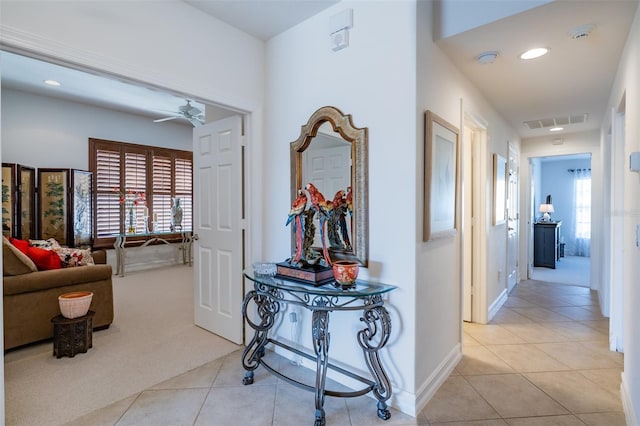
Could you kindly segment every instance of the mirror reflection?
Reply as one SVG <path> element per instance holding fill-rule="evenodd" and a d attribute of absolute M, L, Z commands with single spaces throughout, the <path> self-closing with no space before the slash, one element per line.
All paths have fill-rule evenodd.
<path fill-rule="evenodd" d="M 351 144 L 343 139 L 338 132 L 333 131 L 329 123 L 325 122 L 320 127 L 316 136 L 302 154 L 303 182 L 313 184 L 326 200 L 327 220 L 325 242 L 329 249 L 347 252 L 352 252 L 351 240 L 352 232 L 351 223 L 353 208 L 351 185 Z M 316 229 L 313 246 L 322 246 L 319 219 L 316 215 L 314 219 L 315 229 Z"/>
<path fill-rule="evenodd" d="M 322 200 L 322 206 L 315 206 L 312 210 L 320 212 L 314 217 L 309 216 L 304 222 L 314 224 L 305 228 L 305 233 L 313 231 L 312 235 L 297 236 L 292 232 L 292 254 L 296 249 L 296 238 L 305 242 L 298 245 L 311 246 L 317 255 L 304 258 L 308 261 L 318 257 L 332 262 L 338 260 L 353 260 L 364 266 L 368 263 L 368 151 L 368 128 L 358 128 L 353 125 L 350 115 L 345 115 L 336 108 L 328 106 L 318 109 L 302 127 L 299 138 L 291 144 L 291 189 L 292 203 L 299 197 L 304 198 L 308 195 L 307 207 L 313 199 Z M 309 188 L 323 195 L 320 197 L 310 194 Z M 306 242 L 312 239 L 314 243 L 307 245 Z"/>

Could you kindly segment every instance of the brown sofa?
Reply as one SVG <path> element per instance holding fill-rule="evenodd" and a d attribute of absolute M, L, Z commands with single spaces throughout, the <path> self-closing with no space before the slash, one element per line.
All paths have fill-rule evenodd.
<path fill-rule="evenodd" d="M 90 309 L 95 312 L 93 324 L 94 329 L 108 328 L 113 319 L 112 267 L 106 264 L 106 251 L 98 251 L 93 254 L 95 265 L 82 266 L 52 270 L 37 271 L 33 263 L 29 264 L 30 259 L 14 248 L 7 240 L 3 238 L 3 274 L 4 350 L 53 337 L 53 326 L 50 319 L 60 314 L 58 296 L 65 293 L 84 290 L 94 292 Z"/>

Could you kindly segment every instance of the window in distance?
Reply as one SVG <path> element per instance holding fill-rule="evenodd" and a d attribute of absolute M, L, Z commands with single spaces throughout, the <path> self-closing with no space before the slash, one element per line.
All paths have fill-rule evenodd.
<path fill-rule="evenodd" d="M 136 226 L 136 233 L 142 233 L 144 226 L 143 218 L 146 213 L 149 217 L 150 228 L 152 219 L 157 218 L 157 232 L 170 232 L 172 198 L 179 198 L 183 211 L 182 230 L 192 230 L 193 210 L 192 152 L 90 138 L 89 145 L 90 170 L 94 172 L 95 180 L 96 207 L 94 211 L 95 235 L 95 247 L 109 247 L 113 245 L 116 235 L 126 232 L 125 214 L 128 206 L 121 201 L 121 195 L 144 193 L 145 202 L 134 205 Z M 179 241 L 180 237 L 177 233 L 174 240 Z"/>

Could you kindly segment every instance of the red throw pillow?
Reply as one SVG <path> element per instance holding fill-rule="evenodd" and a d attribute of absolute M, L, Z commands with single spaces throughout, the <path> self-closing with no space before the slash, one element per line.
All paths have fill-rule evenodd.
<path fill-rule="evenodd" d="M 57 253 L 53 251 L 30 246 L 28 248 L 27 255 L 35 264 L 39 270 L 43 270 L 60 269 L 62 267 L 60 258 Z"/>
<path fill-rule="evenodd" d="M 25 240 L 15 239 L 17 238 L 11 238 L 11 243 L 23 253 L 26 255 L 28 250 L 29 244 L 29 242 Z"/>

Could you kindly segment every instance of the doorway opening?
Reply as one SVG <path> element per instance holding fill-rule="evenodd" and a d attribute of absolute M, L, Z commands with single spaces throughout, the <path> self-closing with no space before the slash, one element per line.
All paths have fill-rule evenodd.
<path fill-rule="evenodd" d="M 119 133 L 114 133 L 113 140 L 135 140 L 141 137 L 140 144 L 188 150 L 193 148 L 193 122 L 185 125 L 188 131 L 172 131 L 184 117 L 177 114 L 167 116 L 181 109 L 164 106 L 176 101 L 182 107 L 187 99 L 204 109 L 205 122 L 218 121 L 227 117 L 242 117 L 244 125 L 249 126 L 242 148 L 238 150 L 238 167 L 243 178 L 234 180 L 237 184 L 234 193 L 242 194 L 242 207 L 250 205 L 251 167 L 242 167 L 241 161 L 251 162 L 250 152 L 247 148 L 250 140 L 252 120 L 250 112 L 222 105 L 213 100 L 202 98 L 144 82 L 113 75 L 107 71 L 79 66 L 51 56 L 39 56 L 19 49 L 3 48 L 0 54 L 4 58 L 2 74 L 2 90 L 10 89 L 15 93 L 20 93 L 20 99 L 34 95 L 43 97 L 64 99 L 56 113 L 67 123 L 63 115 L 68 105 L 92 105 L 100 112 L 104 111 L 104 117 L 96 122 L 113 120 L 109 114 L 117 110 L 120 117 L 126 117 L 111 126 Z M 75 125 L 79 120 L 77 116 L 69 119 L 69 128 L 81 129 L 74 133 L 71 142 L 64 141 L 74 147 L 65 146 L 60 152 L 80 153 L 85 148 L 81 141 L 97 135 L 83 132 L 92 131 L 87 122 L 80 126 Z M 237 229 L 232 236 L 241 242 L 243 248 L 239 251 L 243 261 L 251 258 L 250 233 Z M 65 84 L 53 91 L 42 84 L 42 78 L 35 78 L 44 73 L 65 80 Z M 244 217 L 245 208 L 239 207 L 231 212 L 234 216 L 242 216 L 242 222 L 246 229 L 250 220 Z M 166 140 L 159 137 L 157 141 L 143 135 L 155 134 L 157 127 L 166 129 L 157 133 L 168 134 Z M 243 282 L 236 282 L 242 275 L 242 265 L 233 271 L 235 286 L 243 287 Z M 148 265 L 147 259 L 140 255 L 136 266 L 140 265 L 139 269 L 145 269 Z M 243 328 L 239 305 L 235 317 L 238 329 Z M 108 133 L 104 124 L 101 128 L 92 130 L 99 134 Z M 172 251 L 167 249 L 164 256 L 173 261 Z M 122 132 L 132 128 L 130 136 Z M 154 251 L 149 251 L 155 257 L 161 256 Z M 163 123 L 170 119 L 177 118 L 169 124 Z M 73 106 L 68 108 L 75 110 L 83 108 Z M 170 146 L 177 141 L 183 145 Z M 168 108 L 158 112 L 155 108 Z M 78 154 L 76 158 L 87 158 Z M 25 102 L 16 102 L 19 106 Z M 79 168 L 88 169 L 88 165 Z M 93 108 L 84 108 L 88 111 Z"/>
<path fill-rule="evenodd" d="M 533 241 L 533 261 L 529 269 L 529 278 L 534 280 L 560 284 L 575 285 L 590 288 L 591 254 L 591 154 L 576 154 L 531 158 L 533 200 L 531 216 L 534 220 L 532 237 Z"/>
<path fill-rule="evenodd" d="M 486 188 L 484 184 L 487 178 L 487 126 L 485 121 L 465 112 L 463 124 L 461 157 L 462 169 L 463 204 L 462 211 L 462 235 L 461 239 L 463 258 L 461 275 L 463 284 L 462 301 L 463 321 L 486 324 L 489 318 L 486 289 L 487 249 L 486 251 L 487 213 Z"/>

